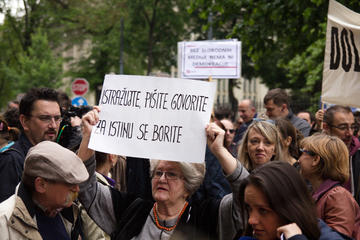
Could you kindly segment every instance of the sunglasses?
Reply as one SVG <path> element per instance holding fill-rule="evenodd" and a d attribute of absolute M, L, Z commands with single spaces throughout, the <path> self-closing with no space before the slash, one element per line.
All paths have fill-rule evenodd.
<path fill-rule="evenodd" d="M 316 153 L 312 152 L 313 151 L 306 150 L 302 148 L 299 149 L 301 153 L 305 153 L 311 156 L 316 156 Z"/>
<path fill-rule="evenodd" d="M 231 134 L 235 133 L 235 130 L 233 129 L 224 129 L 225 131 L 230 133 Z"/>

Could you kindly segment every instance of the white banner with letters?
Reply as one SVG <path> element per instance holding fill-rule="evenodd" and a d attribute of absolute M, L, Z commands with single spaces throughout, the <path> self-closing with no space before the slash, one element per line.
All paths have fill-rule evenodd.
<path fill-rule="evenodd" d="M 232 39 L 230 40 L 198 41 L 180 42 L 178 44 L 178 68 L 181 73 L 181 78 L 206 79 L 210 77 L 215 78 L 225 78 L 236 79 L 241 77 L 241 42 Z"/>
<path fill-rule="evenodd" d="M 359 57 L 360 51 L 360 14 L 354 12 L 333 0 L 329 0 L 329 5 L 327 26 L 326 41 L 323 75 L 322 90 L 322 101 L 328 103 L 354 107 L 360 107 L 360 61 Z"/>
<path fill-rule="evenodd" d="M 216 88 L 216 83 L 196 80 L 140 76 L 120 75 L 106 75 L 104 81 L 99 104 L 101 110 L 99 123 L 94 127 L 91 136 L 89 146 L 92 149 L 103 152 L 135 157 L 190 162 L 204 162 L 206 142 L 205 126 L 209 123 L 212 110 Z"/>

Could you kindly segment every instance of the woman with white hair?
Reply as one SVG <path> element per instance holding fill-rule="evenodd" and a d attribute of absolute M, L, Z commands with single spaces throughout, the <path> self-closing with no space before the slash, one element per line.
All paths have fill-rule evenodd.
<path fill-rule="evenodd" d="M 95 222 L 107 233 L 111 235 L 113 239 L 233 239 L 241 227 L 240 206 L 238 198 L 233 199 L 232 194 L 226 195 L 222 200 L 210 199 L 199 202 L 189 203 L 189 199 L 203 181 L 205 170 L 204 164 L 158 160 L 151 160 L 152 194 L 154 201 L 145 200 L 96 183 L 94 172 L 95 170 L 94 151 L 88 148 L 88 144 L 92 127 L 99 121 L 97 107 L 83 117 L 83 137 L 78 154 L 88 169 L 90 177 L 87 182 L 80 186 L 79 199 Z M 227 158 L 219 161 L 236 197 L 237 196 L 241 180 L 248 176 L 248 172 L 233 158 Z M 212 148 L 224 143 L 224 130 L 216 128 L 211 124 L 207 129 L 208 143 Z"/>

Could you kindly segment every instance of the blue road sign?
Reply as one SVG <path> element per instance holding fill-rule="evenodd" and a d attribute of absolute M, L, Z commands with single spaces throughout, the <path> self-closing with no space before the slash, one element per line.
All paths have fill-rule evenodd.
<path fill-rule="evenodd" d="M 72 101 L 72 105 L 77 107 L 82 106 L 86 106 L 88 105 L 87 101 L 84 97 L 80 96 L 73 98 Z"/>

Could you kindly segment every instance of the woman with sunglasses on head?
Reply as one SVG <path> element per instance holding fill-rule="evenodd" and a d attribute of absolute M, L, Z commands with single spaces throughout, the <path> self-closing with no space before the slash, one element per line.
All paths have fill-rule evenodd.
<path fill-rule="evenodd" d="M 300 171 L 304 178 L 310 182 L 312 187 L 312 196 L 316 203 L 316 208 L 317 216 L 325 221 L 332 228 L 345 235 L 356 239 L 360 239 L 360 209 L 357 203 L 349 191 L 341 186 L 349 179 L 349 153 L 347 148 L 343 141 L 336 137 L 323 134 L 315 134 L 304 139 L 301 143 L 301 148 L 302 154 L 299 159 L 300 167 Z"/>
<path fill-rule="evenodd" d="M 89 141 L 92 128 L 99 120 L 99 108 L 95 107 L 82 118 L 83 126 L 83 138 L 78 153 L 79 157 L 83 160 L 90 176 L 88 180 L 80 186 L 79 199 L 93 220 L 107 233 L 114 239 L 196 239 L 233 239 L 241 226 L 240 209 L 239 199 L 230 194 L 227 195 L 220 200 L 214 199 L 206 199 L 200 202 L 193 202 L 187 201 L 200 185 L 203 180 L 206 166 L 202 163 L 193 163 L 158 160 L 151 160 L 151 176 L 152 194 L 154 201 L 146 200 L 137 197 L 102 185 L 96 182 L 95 173 L 94 151 L 88 148 Z M 241 180 L 248 176 L 248 172 L 233 158 L 226 158 L 219 161 L 233 192 L 237 196 Z M 225 132 L 218 127 L 219 132 L 212 131 L 210 125 L 207 129 L 208 144 L 223 145 Z"/>
<path fill-rule="evenodd" d="M 326 225 L 323 221 L 318 219 L 315 213 L 315 206 L 308 191 L 306 184 L 296 169 L 286 162 L 275 161 L 264 164 L 256 169 L 241 183 L 239 196 L 243 214 L 243 222 L 245 231 L 239 233 L 241 240 L 250 240 L 254 239 L 261 240 L 275 240 L 279 239 L 296 240 L 313 240 L 317 239 L 322 240 L 339 240 L 344 238 L 339 234 Z"/>

